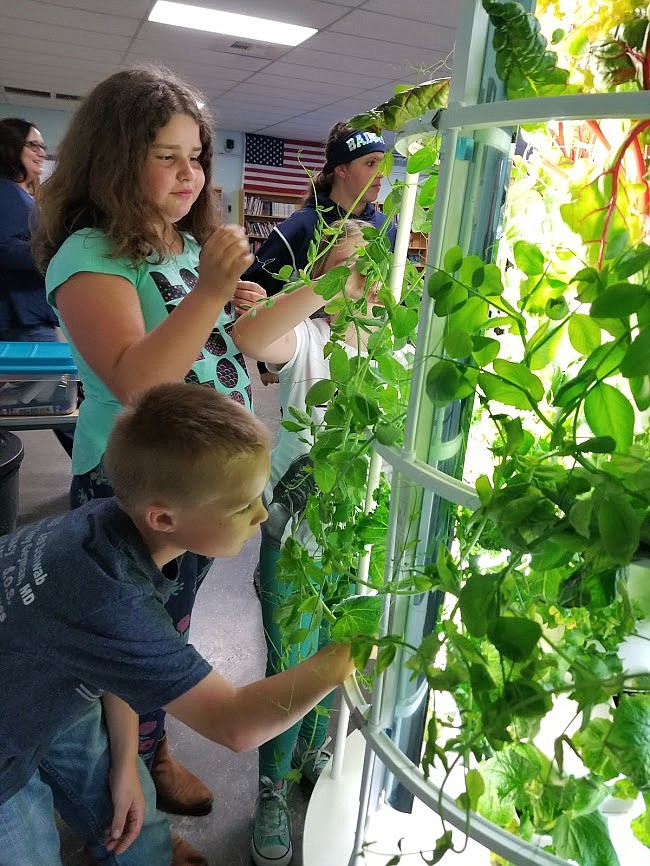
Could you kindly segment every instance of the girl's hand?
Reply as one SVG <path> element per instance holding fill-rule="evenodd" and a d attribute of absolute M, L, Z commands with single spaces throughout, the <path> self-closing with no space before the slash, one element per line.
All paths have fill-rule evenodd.
<path fill-rule="evenodd" d="M 195 291 L 209 292 L 225 305 L 234 295 L 240 275 L 254 262 L 254 257 L 249 251 L 249 243 L 242 226 L 227 225 L 219 228 L 210 236 L 202 247 L 200 258 L 199 278 Z"/>
<path fill-rule="evenodd" d="M 244 281 L 240 280 L 238 283 L 232 298 L 235 305 L 235 312 L 239 315 L 244 313 L 262 299 L 266 298 L 267 294 L 264 288 L 254 282 Z"/>
<path fill-rule="evenodd" d="M 137 761 L 122 768 L 111 768 L 109 775 L 109 783 L 114 810 L 111 825 L 107 830 L 107 839 L 104 844 L 107 850 L 112 851 L 117 855 L 122 854 L 132 843 L 140 833 L 144 819 L 146 804 L 138 772 Z"/>

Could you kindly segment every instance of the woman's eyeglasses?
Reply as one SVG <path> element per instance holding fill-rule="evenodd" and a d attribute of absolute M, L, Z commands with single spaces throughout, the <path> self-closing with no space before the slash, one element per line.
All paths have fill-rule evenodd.
<path fill-rule="evenodd" d="M 24 146 L 30 149 L 31 151 L 36 152 L 40 151 L 47 155 L 47 146 L 43 143 L 36 141 L 25 141 Z"/>

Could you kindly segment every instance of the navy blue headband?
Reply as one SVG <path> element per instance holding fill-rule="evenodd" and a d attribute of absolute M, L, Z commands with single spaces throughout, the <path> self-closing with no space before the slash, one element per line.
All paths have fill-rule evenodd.
<path fill-rule="evenodd" d="M 353 160 L 374 152 L 386 152 L 387 148 L 383 137 L 373 132 L 365 131 L 354 131 L 334 145 L 324 168 L 324 172 L 331 172 L 336 166 L 349 163 Z"/>

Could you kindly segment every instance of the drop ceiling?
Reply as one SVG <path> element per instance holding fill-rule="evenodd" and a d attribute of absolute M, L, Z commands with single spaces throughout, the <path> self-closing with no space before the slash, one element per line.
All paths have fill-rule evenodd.
<path fill-rule="evenodd" d="M 192 0 L 193 4 L 315 27 L 319 32 L 297 47 L 291 48 L 148 22 L 147 17 L 155 0 L 0 0 L 0 101 L 30 107 L 73 109 L 75 97 L 82 96 L 103 78 L 123 67 L 145 62 L 160 62 L 200 87 L 219 128 L 322 141 L 333 123 L 374 106 L 392 96 L 396 84 L 413 83 L 449 73 L 456 24 L 457 0 Z"/>

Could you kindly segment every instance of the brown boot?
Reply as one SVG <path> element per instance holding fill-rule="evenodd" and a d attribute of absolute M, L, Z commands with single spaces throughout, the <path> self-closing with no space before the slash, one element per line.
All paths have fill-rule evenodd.
<path fill-rule="evenodd" d="M 171 866 L 209 866 L 208 861 L 202 854 L 189 843 L 177 835 L 172 833 L 171 837 L 172 843 L 172 861 Z"/>
<path fill-rule="evenodd" d="M 177 761 L 170 753 L 166 732 L 159 742 L 154 757 L 151 773 L 157 793 L 157 808 L 167 812 L 183 815 L 205 815 L 210 812 L 213 801 L 212 793 L 202 781 Z"/>

